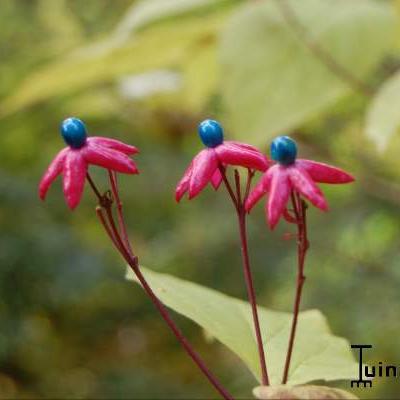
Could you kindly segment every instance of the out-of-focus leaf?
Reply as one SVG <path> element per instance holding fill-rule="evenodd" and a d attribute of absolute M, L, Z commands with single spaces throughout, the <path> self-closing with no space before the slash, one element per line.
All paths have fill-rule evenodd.
<path fill-rule="evenodd" d="M 53 46 L 56 51 L 64 50 L 78 44 L 83 38 L 83 32 L 79 22 L 68 6 L 68 0 L 40 0 L 38 3 L 38 14 L 41 22 L 48 32 L 49 39 L 45 42 L 47 46 Z"/>
<path fill-rule="evenodd" d="M 200 11 L 205 12 L 218 12 L 222 5 L 226 8 L 232 7 L 239 0 L 144 0 L 133 3 L 113 32 L 105 38 L 91 43 L 76 50 L 76 54 L 82 57 L 90 58 L 94 56 L 105 55 L 126 44 L 128 40 L 134 36 L 133 34 L 158 22 L 163 22 L 169 18 L 180 17 L 181 19 L 192 15 Z M 177 23 L 181 23 L 181 20 Z"/>
<path fill-rule="evenodd" d="M 0 115 L 11 113 L 29 105 L 55 97 L 62 96 L 99 83 L 109 82 L 122 75 L 142 72 L 151 69 L 174 67 L 178 68 L 181 63 L 186 60 L 195 44 L 216 35 L 222 23 L 225 19 L 226 12 L 222 12 L 203 17 L 191 18 L 178 24 L 167 24 L 150 30 L 141 34 L 131 43 L 107 53 L 100 53 L 92 58 L 75 56 L 67 58 L 39 69 L 28 76 L 11 96 L 6 99 L 0 107 Z"/>
<path fill-rule="evenodd" d="M 398 129 L 400 125 L 400 114 L 399 110 L 400 102 L 400 73 L 398 72 L 384 83 L 372 101 L 367 114 L 366 123 L 366 133 L 376 144 L 379 150 L 383 151 L 391 137 Z"/>
<path fill-rule="evenodd" d="M 128 38 L 130 34 L 152 23 L 164 18 L 171 17 L 196 10 L 212 5 L 214 6 L 220 3 L 226 2 L 226 0 L 140 0 L 142 1 L 135 2 L 128 10 L 114 31 L 114 35 L 122 39 Z"/>
<path fill-rule="evenodd" d="M 321 386 L 306 385 L 308 386 L 297 386 L 293 387 L 283 386 L 264 386 L 258 387 L 253 390 L 255 397 L 261 400 L 285 400 L 289 399 L 294 400 L 353 400 L 358 398 L 349 392 L 339 389 Z"/>
<path fill-rule="evenodd" d="M 148 269 L 143 268 L 143 272 L 156 294 L 167 306 L 191 319 L 238 355 L 258 380 L 260 374 L 258 355 L 249 303 L 230 297 L 211 289 L 164 274 L 156 273 Z M 330 332 L 324 316 L 317 310 L 311 310 L 300 313 L 295 349 L 293 355 L 289 378 L 290 384 L 301 384 L 316 380 L 326 380 L 351 379 L 357 376 L 357 366 L 351 353 L 349 343 L 344 339 L 333 336 Z M 273 384 L 279 384 L 282 376 L 292 317 L 289 313 L 271 311 L 261 307 L 259 308 L 261 329 L 263 333 L 270 379 Z M 130 269 L 127 275 L 128 279 L 134 279 Z"/>
<path fill-rule="evenodd" d="M 232 18 L 223 34 L 220 46 L 220 55 L 222 66 L 223 97 L 228 111 L 229 122 L 237 136 L 256 141 L 265 141 L 266 136 L 294 128 L 320 112 L 325 110 L 351 89 L 350 85 L 337 76 L 320 58 L 315 55 L 299 36 L 294 24 L 288 22 L 287 13 L 281 11 L 287 4 L 307 32 L 308 42 L 316 43 L 338 63 L 359 79 L 365 78 L 393 45 L 396 20 L 391 4 L 369 0 L 360 1 L 354 0 L 274 0 L 272 1 L 247 2 Z"/>
<path fill-rule="evenodd" d="M 110 91 L 102 89 L 94 90 L 87 93 L 83 93 L 77 96 L 73 96 L 63 104 L 63 110 L 65 115 L 85 115 L 86 118 L 90 117 L 95 118 L 106 117 L 106 116 L 118 114 L 120 103 L 116 95 Z"/>
<path fill-rule="evenodd" d="M 181 87 L 181 77 L 179 73 L 175 71 L 163 70 L 155 70 L 147 72 L 125 77 L 119 82 L 119 91 L 122 97 L 129 99 L 133 99 L 137 100 L 150 97 L 162 93 L 176 92 Z"/>
<path fill-rule="evenodd" d="M 191 58 L 183 67 L 183 83 L 184 87 L 183 92 L 183 106 L 189 108 L 190 110 L 200 112 L 204 107 L 212 94 L 216 91 L 218 80 L 218 66 L 216 56 L 216 48 L 214 43 L 209 43 L 195 54 Z"/>

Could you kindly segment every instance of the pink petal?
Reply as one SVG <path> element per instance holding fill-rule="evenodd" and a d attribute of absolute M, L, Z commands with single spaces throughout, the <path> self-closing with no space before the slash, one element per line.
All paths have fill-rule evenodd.
<path fill-rule="evenodd" d="M 340 183 L 349 183 L 354 181 L 354 177 L 349 174 L 343 170 L 339 168 L 331 166 L 327 164 L 316 162 L 314 161 L 300 159 L 296 161 L 296 164 L 302 167 L 309 174 L 313 181 L 323 183 L 339 184 Z"/>
<path fill-rule="evenodd" d="M 222 182 L 223 178 L 221 173 L 219 169 L 217 168 L 214 173 L 211 179 L 211 183 L 215 190 L 219 190 L 218 189 Z"/>
<path fill-rule="evenodd" d="M 261 197 L 269 191 L 272 175 L 271 169 L 273 171 L 272 167 L 265 173 L 263 175 L 260 180 L 254 188 L 249 195 L 249 196 L 246 201 L 245 206 L 246 211 L 249 212 L 260 199 Z"/>
<path fill-rule="evenodd" d="M 289 178 L 288 173 L 286 168 L 279 165 L 275 165 L 275 166 L 271 168 L 272 180 L 271 178 L 269 197 L 266 207 L 266 210 L 268 218 L 268 223 L 271 229 L 275 227 L 279 221 L 280 218 L 286 207 L 291 191 L 291 184 Z"/>
<path fill-rule="evenodd" d="M 189 189 L 189 185 L 190 179 L 192 173 L 193 161 L 192 161 L 189 166 L 186 170 L 182 178 L 176 187 L 175 196 L 176 201 L 179 202 L 183 196 L 187 191 Z"/>
<path fill-rule="evenodd" d="M 326 211 L 328 208 L 327 204 L 322 192 L 314 182 L 306 170 L 297 165 L 289 168 L 288 169 L 291 183 L 296 190 L 307 199 L 315 206 L 322 210 Z"/>
<path fill-rule="evenodd" d="M 192 174 L 190 178 L 189 189 L 189 199 L 191 199 L 198 195 L 201 191 L 208 183 L 214 175 L 215 171 L 218 167 L 218 160 L 214 149 L 210 148 L 203 150 L 197 155 L 193 161 L 193 167 Z"/>
<path fill-rule="evenodd" d="M 65 161 L 63 171 L 63 182 L 64 196 L 68 205 L 70 209 L 74 209 L 79 203 L 81 199 L 82 195 L 87 172 L 87 164 L 83 157 L 81 149 L 77 150 L 70 150 L 67 155 Z"/>
<path fill-rule="evenodd" d="M 225 141 L 224 143 L 216 147 L 215 150 L 218 156 L 219 160 L 223 163 L 230 165 L 234 165 L 241 166 L 246 168 L 259 170 L 262 171 L 266 171 L 269 165 L 267 158 L 259 151 L 257 149 L 256 151 L 248 149 L 242 146 L 239 146 L 236 142 Z"/>
<path fill-rule="evenodd" d="M 96 144 L 100 146 L 102 146 L 115 150 L 119 151 L 128 155 L 131 155 L 139 153 L 139 150 L 134 146 L 129 145 L 122 142 L 118 140 L 113 139 L 104 137 L 90 137 L 86 140 L 90 143 Z"/>
<path fill-rule="evenodd" d="M 45 199 L 47 192 L 49 188 L 52 183 L 58 176 L 62 172 L 65 158 L 69 148 L 65 148 L 59 152 L 50 164 L 44 174 L 40 182 L 39 187 L 39 197 L 43 200 Z"/>
<path fill-rule="evenodd" d="M 256 152 L 260 152 L 260 150 L 254 146 L 251 145 L 246 143 L 235 141 L 226 141 L 226 142 L 234 144 L 247 150 L 253 151 Z"/>
<path fill-rule="evenodd" d="M 134 162 L 125 154 L 119 151 L 114 150 L 103 146 L 97 145 L 92 142 L 90 142 L 83 150 L 84 157 L 88 164 L 92 164 L 122 173 L 133 174 L 137 174 L 138 170 Z"/>

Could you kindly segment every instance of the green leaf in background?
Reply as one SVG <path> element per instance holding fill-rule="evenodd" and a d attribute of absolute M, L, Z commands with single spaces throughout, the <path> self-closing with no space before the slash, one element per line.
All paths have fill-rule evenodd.
<path fill-rule="evenodd" d="M 370 137 L 376 144 L 379 150 L 383 151 L 387 145 L 392 135 L 396 133 L 400 125 L 400 114 L 399 110 L 400 106 L 400 73 L 398 72 L 382 85 L 372 101 L 367 114 L 365 131 L 368 137 Z"/>
<path fill-rule="evenodd" d="M 292 129 L 318 113 L 325 110 L 341 97 L 349 92 L 350 87 L 333 73 L 310 49 L 301 39 L 282 11 L 282 5 L 288 5 L 306 30 L 309 41 L 315 42 L 358 79 L 363 79 L 381 60 L 383 55 L 393 46 L 396 20 L 391 3 L 371 0 L 270 0 L 272 1 L 246 2 L 231 19 L 223 33 L 219 48 L 222 73 L 223 97 L 228 113 L 228 121 L 236 136 L 259 143 L 265 141 L 267 136 Z"/>
<path fill-rule="evenodd" d="M 178 23 L 170 23 L 161 25 L 139 34 L 136 38 L 122 46 L 114 48 L 112 51 L 92 53 L 90 57 L 86 54 L 78 53 L 71 53 L 65 58 L 40 68 L 27 77 L 16 90 L 0 104 L 0 115 L 4 116 L 41 101 L 56 97 L 61 97 L 86 88 L 91 88 L 97 84 L 108 83 L 126 74 L 133 74 L 161 68 L 178 68 L 188 60 L 192 51 L 196 52 L 197 44 L 216 35 L 227 15 L 227 11 L 225 10 L 205 16 L 188 18 Z"/>
<path fill-rule="evenodd" d="M 164 274 L 153 272 L 148 269 L 142 268 L 143 273 L 159 298 L 169 307 L 195 322 L 239 356 L 258 380 L 259 374 L 259 362 L 253 327 L 250 307 L 247 302 L 228 296 L 208 288 Z M 293 385 L 305 383 L 317 380 L 330 380 L 351 379 L 357 376 L 357 365 L 354 361 L 349 344 L 345 339 L 336 337 L 331 334 L 325 318 L 318 310 L 310 310 L 301 313 L 299 320 L 296 343 L 289 375 L 289 383 Z M 271 311 L 260 307 L 260 321 L 266 347 L 266 353 L 270 379 L 273 384 L 279 384 L 282 376 L 292 317 L 289 313 Z M 127 279 L 133 279 L 133 275 L 129 269 Z"/>
<path fill-rule="evenodd" d="M 68 4 L 68 0 L 39 0 L 37 14 L 48 34 L 48 39 L 46 42 L 46 47 L 53 47 L 55 52 L 59 52 L 73 47 L 79 44 L 83 41 L 83 30 L 78 20 L 77 16 L 73 14 Z"/>
<path fill-rule="evenodd" d="M 114 31 L 113 35 L 123 40 L 129 37 L 132 33 L 153 23 L 168 17 L 172 17 L 195 11 L 208 6 L 215 6 L 226 1 L 227 0 L 144 0 L 134 2 L 133 4 L 128 10 Z"/>
<path fill-rule="evenodd" d="M 215 43 L 205 43 L 184 65 L 182 69 L 183 81 L 182 106 L 190 110 L 202 110 L 210 98 L 216 91 L 218 80 L 217 81 L 218 71 L 218 65 L 216 61 L 216 48 Z"/>
<path fill-rule="evenodd" d="M 268 386 L 258 387 L 253 390 L 255 397 L 261 400 L 285 400 L 289 399 L 296 400 L 355 400 L 359 398 L 348 392 L 343 390 L 330 387 L 308 385 L 306 386 L 297 386 L 293 387 L 283 386 L 278 386 L 274 387 Z"/>

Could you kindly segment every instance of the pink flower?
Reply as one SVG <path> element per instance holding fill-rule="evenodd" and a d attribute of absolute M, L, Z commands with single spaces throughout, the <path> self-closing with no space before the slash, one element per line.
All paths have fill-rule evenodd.
<path fill-rule="evenodd" d="M 69 118 L 61 123 L 61 133 L 68 146 L 59 152 L 48 167 L 39 184 L 39 197 L 44 200 L 48 190 L 53 181 L 62 173 L 63 175 L 63 186 L 64 196 L 70 209 L 74 209 L 80 202 L 89 165 L 91 164 L 119 172 L 130 174 L 137 174 L 138 170 L 134 162 L 128 156 L 138 153 L 138 149 L 117 140 L 103 137 L 87 137 L 86 127 L 82 121 L 76 118 Z"/>
<path fill-rule="evenodd" d="M 183 177 L 178 184 L 176 188 L 176 201 L 179 202 L 185 193 L 189 191 L 189 200 L 198 195 L 210 181 L 216 191 L 220 185 L 222 180 L 222 176 L 219 167 L 231 165 L 239 166 L 255 170 L 265 171 L 269 167 L 269 162 L 265 156 L 257 149 L 253 146 L 233 141 L 224 141 L 223 136 L 223 130 L 221 126 L 217 121 L 211 120 L 205 120 L 199 126 L 199 134 L 201 139 L 207 148 L 199 152 L 193 160 L 185 172 Z"/>
<path fill-rule="evenodd" d="M 349 174 L 338 168 L 325 164 L 309 160 L 300 159 L 296 160 L 297 150 L 295 142 L 287 136 L 279 136 L 271 143 L 271 156 L 277 163 L 268 169 L 261 179 L 249 195 L 245 205 L 246 211 L 250 211 L 256 203 L 260 200 L 262 196 L 268 193 L 268 200 L 266 206 L 266 214 L 269 226 L 273 229 L 286 209 L 287 203 L 292 192 L 297 192 L 319 209 L 326 211 L 328 206 L 323 194 L 316 183 L 327 183 L 336 184 L 353 182 L 354 178 Z"/>

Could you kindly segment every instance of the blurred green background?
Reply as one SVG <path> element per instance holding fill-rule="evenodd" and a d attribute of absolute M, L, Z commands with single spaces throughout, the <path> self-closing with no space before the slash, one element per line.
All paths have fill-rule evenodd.
<path fill-rule="evenodd" d="M 207 190 L 196 200 L 175 205 L 174 188 L 191 158 L 201 147 L 196 132 L 197 122 L 209 116 L 223 121 L 227 136 L 254 144 L 266 151 L 273 135 L 285 133 L 293 135 L 299 143 L 301 156 L 335 164 L 352 172 L 358 180 L 351 186 L 323 187 L 332 210 L 326 215 L 313 208 L 310 212 L 310 245 L 303 308 L 318 308 L 328 317 L 334 333 L 357 343 L 373 344 L 370 361 L 400 364 L 399 326 L 400 292 L 400 184 L 400 137 L 396 134 L 400 119 L 398 3 L 387 0 L 260 0 L 256 1 L 190 0 L 0 0 L 0 398 L 212 398 L 216 396 L 170 334 L 140 289 L 124 279 L 125 265 L 111 247 L 96 220 L 94 198 L 88 190 L 76 212 L 67 211 L 59 181 L 53 186 L 45 204 L 37 199 L 37 183 L 50 160 L 63 144 L 58 132 L 59 122 L 70 115 L 85 119 L 91 134 L 115 137 L 138 146 L 142 152 L 137 158 L 142 175 L 120 178 L 130 234 L 143 265 L 212 287 L 234 296 L 245 298 L 235 217 L 226 193 Z M 249 221 L 251 255 L 260 303 L 274 310 L 291 310 L 295 277 L 295 244 L 281 238 L 289 228 L 282 223 L 273 234 L 266 229 L 262 206 L 258 206 Z M 255 381 L 238 359 L 217 343 L 209 343 L 198 327 L 175 314 L 176 319 L 224 383 L 239 397 L 249 397 Z M 373 388 L 357 392 L 361 398 L 398 398 L 400 391 L 398 379 L 377 379 Z M 92 169 L 97 182 L 106 187 L 104 171 Z"/>

